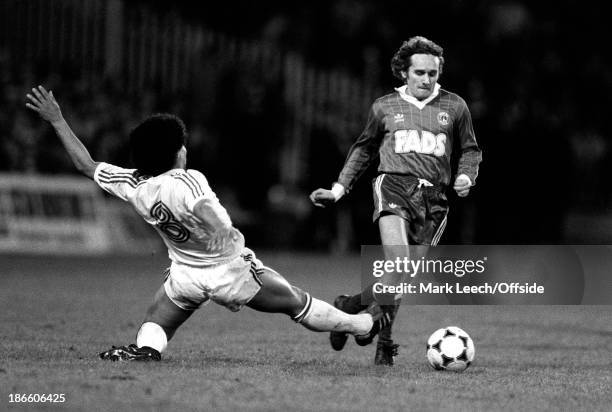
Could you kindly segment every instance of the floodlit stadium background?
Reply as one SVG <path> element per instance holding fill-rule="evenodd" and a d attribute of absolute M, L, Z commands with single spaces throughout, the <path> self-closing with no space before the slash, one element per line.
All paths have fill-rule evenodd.
<path fill-rule="evenodd" d="M 48 126 L 24 109 L 24 94 L 36 83 L 53 88 L 67 118 L 97 160 L 127 165 L 125 146 L 128 130 L 150 112 L 169 111 L 183 116 L 190 130 L 189 166 L 202 170 L 252 247 L 347 252 L 378 241 L 376 226 L 371 224 L 370 173 L 362 178 L 352 194 L 331 211 L 314 210 L 306 196 L 316 187 L 328 187 L 337 177 L 348 148 L 364 125 L 369 103 L 398 84 L 389 70 L 389 59 L 404 39 L 417 34 L 427 36 L 445 47 L 446 64 L 440 84 L 467 99 L 484 156 L 477 187 L 466 201 L 452 197 L 450 225 L 444 243 L 607 243 L 612 238 L 611 191 L 608 181 L 611 154 L 607 123 L 612 85 L 609 57 L 603 53 L 609 29 L 603 12 L 582 2 L 471 1 L 418 3 L 401 1 L 263 2 L 233 1 L 231 8 L 194 1 L 163 2 L 6 0 L 0 3 L 0 170 L 21 176 L 76 173 Z M 66 200 L 42 215 L 66 214 Z"/>
<path fill-rule="evenodd" d="M 504 410 L 610 410 L 611 305 L 588 305 L 611 297 L 609 246 L 612 235 L 609 116 L 612 76 L 610 68 L 608 18 L 594 1 L 543 2 L 470 0 L 413 2 L 404 0 L 254 1 L 0 0 L 0 410 L 63 407 L 72 410 Z M 371 222 L 371 169 L 334 209 L 316 210 L 306 198 L 315 187 L 328 187 L 337 177 L 349 146 L 364 126 L 369 104 L 398 84 L 389 70 L 389 59 L 405 38 L 425 35 L 445 47 L 446 66 L 440 84 L 467 100 L 484 157 L 477 186 L 466 200 L 451 195 L 451 216 L 442 244 L 485 244 L 511 253 L 487 254 L 491 270 L 504 282 L 536 281 L 571 292 L 565 300 L 518 300 L 539 305 L 493 305 L 483 297 L 456 305 L 405 305 L 394 327 L 394 340 L 401 345 L 395 368 L 373 366 L 374 347 L 359 347 L 350 340 L 344 352 L 331 351 L 326 334 L 313 334 L 285 317 L 244 310 L 236 314 L 210 304 L 190 318 L 176 335 L 160 363 L 114 363 L 101 361 L 96 354 L 112 345 L 130 343 L 169 260 L 157 236 L 126 205 L 105 195 L 96 185 L 77 174 L 49 126 L 25 109 L 25 92 L 40 83 L 54 90 L 69 123 L 98 160 L 128 165 L 125 147 L 128 130 L 153 111 L 171 111 L 184 118 L 190 130 L 189 166 L 202 170 L 257 256 L 298 286 L 327 301 L 360 288 L 360 244 L 378 244 L 377 228 Z M 455 324 L 469 332 L 476 345 L 476 362 L 463 374 L 439 374 L 426 365 L 425 340 L 435 329 Z M 65 404 L 9 404 L 9 394 L 66 394 Z M 591 244 L 583 271 L 573 271 L 577 260 L 559 244 Z M 539 266 L 534 258 L 538 243 L 552 257 Z M 582 276 L 571 283 L 558 267 Z"/>

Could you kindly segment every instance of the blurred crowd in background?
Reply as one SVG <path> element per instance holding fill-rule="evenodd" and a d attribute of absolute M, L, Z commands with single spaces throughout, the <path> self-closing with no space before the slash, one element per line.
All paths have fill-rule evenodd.
<path fill-rule="evenodd" d="M 281 53 L 293 53 L 318 70 L 338 70 L 385 95 L 398 86 L 389 69 L 389 60 L 404 39 L 421 34 L 444 46 L 446 62 L 440 84 L 467 100 L 484 158 L 476 188 L 466 201 L 451 195 L 451 218 L 445 243 L 537 243 L 606 242 L 600 228 L 576 227 L 571 216 L 588 216 L 602 223 L 611 213 L 611 186 L 606 179 L 612 167 L 608 115 L 612 93 L 612 74 L 606 42 L 610 30 L 597 2 L 458 1 L 448 2 L 367 1 L 264 2 L 234 1 L 229 8 L 204 6 L 198 2 L 185 0 L 176 2 L 146 1 L 131 3 L 129 7 L 145 7 L 153 13 L 175 13 L 183 21 L 237 39 L 259 42 Z M 287 138 L 285 98 L 288 89 L 304 86 L 269 81 L 265 75 L 267 68 L 254 65 L 225 65 L 211 77 L 213 62 L 202 58 L 200 85 L 169 90 L 153 80 L 136 92 L 127 90 L 121 72 L 94 79 L 78 64 L 53 62 L 53 56 L 17 58 L 9 46 L 0 51 L 0 170 L 30 173 L 74 173 L 71 163 L 54 137 L 51 129 L 24 108 L 24 96 L 33 85 L 42 84 L 52 87 L 70 124 L 97 160 L 129 165 L 125 142 L 131 128 L 150 113 L 167 110 L 183 117 L 189 129 L 189 167 L 202 170 L 252 244 L 315 249 L 354 249 L 360 244 L 377 243 L 377 230 L 371 222 L 372 201 L 369 179 L 375 171 L 363 177 L 353 192 L 334 210 L 316 211 L 306 199 L 309 192 L 318 187 L 329 187 L 338 175 L 351 141 L 360 130 L 340 131 L 342 124 L 311 128 L 302 156 L 306 169 L 292 180 L 280 154 Z M 360 103 L 356 109 L 364 126 L 368 108 Z"/>

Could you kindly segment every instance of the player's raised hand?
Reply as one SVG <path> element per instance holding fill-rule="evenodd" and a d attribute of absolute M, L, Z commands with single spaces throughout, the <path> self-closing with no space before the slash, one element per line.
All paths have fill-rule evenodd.
<path fill-rule="evenodd" d="M 45 120 L 51 123 L 62 121 L 63 117 L 59 105 L 55 99 L 52 91 L 47 91 L 43 86 L 39 86 L 32 89 L 32 94 L 28 93 L 26 96 L 28 100 L 26 103 L 26 107 L 36 112 Z"/>
<path fill-rule="evenodd" d="M 457 193 L 458 197 L 466 197 L 469 193 L 472 183 L 469 177 L 464 174 L 460 174 L 455 180 L 453 188 Z"/>
<path fill-rule="evenodd" d="M 335 203 L 336 199 L 332 191 L 326 189 L 320 188 L 313 191 L 310 195 L 310 200 L 315 206 L 324 208 L 327 206 Z"/>

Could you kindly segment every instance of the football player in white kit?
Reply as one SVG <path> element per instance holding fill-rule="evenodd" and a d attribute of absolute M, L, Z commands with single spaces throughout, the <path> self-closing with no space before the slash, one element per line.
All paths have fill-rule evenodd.
<path fill-rule="evenodd" d="M 94 160 L 66 122 L 52 93 L 39 86 L 28 93 L 26 106 L 51 124 L 78 171 L 93 180 L 104 190 L 131 204 L 147 223 L 156 229 L 167 247 L 171 264 L 166 273 L 166 279 L 156 294 L 136 337 L 136 344 L 112 348 L 100 354 L 101 359 L 120 360 L 160 360 L 162 353 L 179 326 L 204 303 L 211 300 L 235 312 L 245 305 L 257 311 L 288 314 L 294 321 L 313 331 L 339 331 L 361 336 L 375 335 L 387 320 L 377 304 L 373 304 L 360 314 L 349 315 L 289 284 L 285 278 L 263 264 L 245 244 L 243 235 L 233 226 L 229 216 L 210 187 L 204 175 L 196 170 L 186 169 L 186 132 L 184 124 L 178 117 L 168 114 L 151 115 L 130 133 L 130 147 L 135 169 L 127 169 Z"/>

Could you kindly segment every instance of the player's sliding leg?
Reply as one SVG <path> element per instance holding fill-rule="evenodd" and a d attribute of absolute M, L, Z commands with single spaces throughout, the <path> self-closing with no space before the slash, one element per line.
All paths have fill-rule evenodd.
<path fill-rule="evenodd" d="M 181 308 L 171 301 L 162 285 L 157 292 L 152 303 L 147 310 L 143 323 L 137 335 L 137 345 L 140 347 L 146 346 L 151 347 L 157 350 L 161 353 L 165 350 L 167 343 L 174 335 L 176 331 L 194 312 L 194 310 L 186 310 Z"/>
<path fill-rule="evenodd" d="M 312 297 L 307 293 L 296 287 L 290 285 L 286 279 L 272 269 L 265 268 L 260 274 L 260 279 L 262 283 L 262 289 L 246 304 L 251 308 L 262 312 L 281 313 L 287 314 L 296 322 L 311 330 L 323 332 L 328 331 L 339 331 L 355 335 L 366 335 L 377 332 L 382 313 L 376 304 L 363 313 L 351 315 L 337 309 L 325 302 Z"/>
<path fill-rule="evenodd" d="M 168 298 L 163 284 L 154 297 L 153 302 L 149 307 L 146 313 L 145 318 L 137 334 L 136 343 L 127 346 L 115 347 L 107 351 L 100 354 L 101 359 L 118 360 L 161 360 L 161 353 L 166 349 L 168 341 L 173 337 L 178 327 L 184 323 L 194 311 L 192 310 L 185 310 L 179 307 Z"/>

